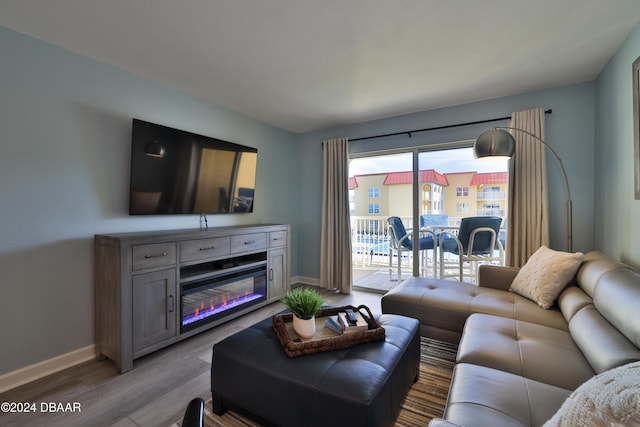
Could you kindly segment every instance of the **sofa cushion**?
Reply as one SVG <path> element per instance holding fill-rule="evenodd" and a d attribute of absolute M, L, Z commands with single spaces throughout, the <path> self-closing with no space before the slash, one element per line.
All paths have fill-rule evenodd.
<path fill-rule="evenodd" d="M 463 363 L 456 365 L 443 419 L 458 425 L 479 427 L 486 426 L 497 427 L 530 426 L 541 425 L 553 416 L 572 391 L 513 374 L 481 366 Z"/>
<path fill-rule="evenodd" d="M 456 424 L 450 422 L 443 419 L 433 419 L 429 422 L 428 427 L 461 427 Z"/>
<path fill-rule="evenodd" d="M 394 313 L 416 318 L 420 321 L 422 334 L 434 338 L 458 343 L 467 317 L 473 313 L 485 313 L 542 324 L 567 331 L 567 323 L 560 310 L 543 310 L 533 302 L 519 295 L 501 290 L 479 287 L 469 283 L 447 280 L 413 277 L 386 293 L 381 300 L 382 313 Z"/>
<path fill-rule="evenodd" d="M 473 314 L 468 318 L 458 350 L 457 359 L 458 363 L 470 363 L 492 368 L 522 376 L 556 386 L 572 390 L 595 375 L 594 371 L 574 342 L 569 332 L 518 320 L 483 314 Z"/>
<path fill-rule="evenodd" d="M 605 274 L 611 271 L 628 268 L 625 264 L 619 262 L 598 251 L 592 251 L 585 254 L 583 262 L 576 275 L 576 281 L 581 288 L 592 298 L 595 294 L 595 290 L 601 277 Z"/>
<path fill-rule="evenodd" d="M 640 360 L 640 349 L 632 343 L 602 315 L 592 304 L 582 309 L 574 315 L 569 324 L 569 329 L 572 337 L 597 374 L 635 361 Z"/>
<path fill-rule="evenodd" d="M 578 286 L 569 286 L 564 289 L 557 299 L 557 304 L 564 317 L 568 323 L 578 311 L 587 306 L 593 304 L 592 298 L 588 295 Z"/>
<path fill-rule="evenodd" d="M 600 279 L 593 296 L 594 304 L 599 313 L 628 339 L 636 346 L 640 347 L 640 273 L 629 268 L 625 268 L 607 272 Z"/>
<path fill-rule="evenodd" d="M 479 287 L 496 289 L 506 291 L 508 291 L 513 281 L 520 269 L 517 267 L 511 267 L 499 265 L 486 264 L 478 265 L 477 274 L 477 283 Z"/>
<path fill-rule="evenodd" d="M 601 373 L 585 383 L 572 393 L 557 412 L 543 427 L 577 426 L 640 426 L 640 362 L 636 362 Z"/>
<path fill-rule="evenodd" d="M 544 309 L 548 309 L 554 304 L 555 300 L 560 293 L 570 282 L 574 278 L 585 254 L 555 251 L 545 246 L 541 246 L 528 260 L 524 266 L 518 272 L 511 285 L 510 290 L 532 300 Z"/>

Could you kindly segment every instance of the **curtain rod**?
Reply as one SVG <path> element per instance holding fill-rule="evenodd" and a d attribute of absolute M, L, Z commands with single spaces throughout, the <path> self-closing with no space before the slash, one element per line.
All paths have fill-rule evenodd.
<path fill-rule="evenodd" d="M 354 141 L 358 141 L 381 138 L 386 137 L 402 135 L 406 134 L 411 138 L 413 133 L 416 133 L 451 128 L 459 127 L 478 124 L 487 123 L 504 120 L 510 119 L 511 115 L 506 117 L 502 117 L 457 124 L 439 126 L 428 128 L 384 134 L 377 135 L 357 138 L 349 139 L 350 142 Z M 549 110 L 545 110 L 545 114 L 552 114 L 552 109 L 547 109 Z"/>

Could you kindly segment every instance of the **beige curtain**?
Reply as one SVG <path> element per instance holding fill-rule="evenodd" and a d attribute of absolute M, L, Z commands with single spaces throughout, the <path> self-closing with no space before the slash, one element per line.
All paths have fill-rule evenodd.
<path fill-rule="evenodd" d="M 350 293 L 352 284 L 350 218 L 348 188 L 348 140 L 344 138 L 336 139 L 323 141 L 323 186 L 320 273 L 320 286 L 325 288 L 338 290 L 342 293 Z"/>
<path fill-rule="evenodd" d="M 522 132 L 511 130 L 516 142 L 516 151 L 510 162 L 508 228 L 506 261 L 508 265 L 519 267 L 525 264 L 528 259 L 540 246 L 549 244 L 548 201 L 545 150 L 544 145 L 534 138 Z M 513 113 L 510 126 L 529 132 L 545 140 L 545 114 L 543 109 L 534 109 Z"/>

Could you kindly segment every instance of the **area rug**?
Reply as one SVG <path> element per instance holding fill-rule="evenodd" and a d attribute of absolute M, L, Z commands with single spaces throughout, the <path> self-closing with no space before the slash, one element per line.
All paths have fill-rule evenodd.
<path fill-rule="evenodd" d="M 449 388 L 457 350 L 456 345 L 427 338 L 421 336 L 421 359 L 419 380 L 410 389 L 394 425 L 396 427 L 425 427 L 432 418 L 442 417 Z M 212 413 L 211 399 L 205 403 L 204 423 L 206 427 L 262 427 L 260 424 L 234 411 L 228 410 L 221 416 Z M 181 421 L 171 426 L 180 426 Z"/>

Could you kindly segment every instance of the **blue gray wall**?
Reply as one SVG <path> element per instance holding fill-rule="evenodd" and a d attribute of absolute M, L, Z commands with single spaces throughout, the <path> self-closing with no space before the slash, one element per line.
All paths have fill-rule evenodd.
<path fill-rule="evenodd" d="M 92 238 L 97 233 L 198 227 L 198 216 L 130 218 L 127 213 L 131 117 L 135 117 L 259 148 L 256 212 L 250 215 L 209 217 L 210 226 L 272 222 L 293 224 L 292 275 L 318 278 L 321 194 L 321 140 L 336 137 L 357 137 L 506 116 L 512 112 L 537 107 L 554 110 L 547 118 L 547 141 L 565 162 L 574 201 L 574 247 L 582 252 L 597 248 L 619 259 L 640 266 L 640 202 L 633 200 L 633 128 L 631 98 L 631 64 L 640 53 L 640 29 L 635 29 L 595 82 L 419 113 L 297 135 L 293 135 L 142 78 L 0 27 L 0 183 L 0 341 L 0 375 L 93 344 L 94 337 Z M 492 126 L 487 124 L 354 144 L 351 149 L 361 151 L 471 139 Z M 563 185 L 550 185 L 552 247 L 564 250 L 565 222 L 565 197 Z M 561 175 L 553 160 L 549 161 L 550 182 L 560 182 Z"/>
<path fill-rule="evenodd" d="M 319 197 L 308 197 L 321 194 L 321 140 L 344 136 L 353 138 L 454 124 L 508 116 L 514 111 L 536 108 L 552 109 L 552 114 L 546 116 L 546 142 L 555 149 L 566 167 L 574 206 L 574 251 L 588 251 L 594 247 L 593 223 L 594 219 L 594 83 L 587 83 L 565 87 L 430 111 L 304 134 L 299 136 L 298 155 L 300 163 L 306 165 L 300 177 L 301 199 L 306 201 L 299 206 L 299 246 L 304 249 L 305 256 L 299 259 L 299 275 L 309 277 L 318 277 L 319 238 L 321 201 Z M 352 143 L 350 150 L 354 152 L 363 152 L 402 147 L 427 145 L 454 141 L 471 140 L 496 124 L 490 123 L 415 134 L 411 137 L 401 136 Z M 551 247 L 558 250 L 566 250 L 566 196 L 561 172 L 555 159 L 548 157 Z"/>
<path fill-rule="evenodd" d="M 596 81 L 596 161 L 595 180 L 596 186 L 595 209 L 595 226 L 596 246 L 611 256 L 640 268 L 640 200 L 634 200 L 634 157 L 632 64 L 640 55 L 640 26 L 637 26 L 607 65 Z"/>
<path fill-rule="evenodd" d="M 134 117 L 259 148 L 255 210 L 254 214 L 209 216 L 209 226 L 268 222 L 295 223 L 296 185 L 297 166 L 294 160 L 294 135 L 210 104 L 159 84 L 0 27 L 0 265 L 0 374 L 91 345 L 94 340 L 93 235 L 98 233 L 199 227 L 199 216 L 128 217 L 128 199 L 131 122 Z"/>

